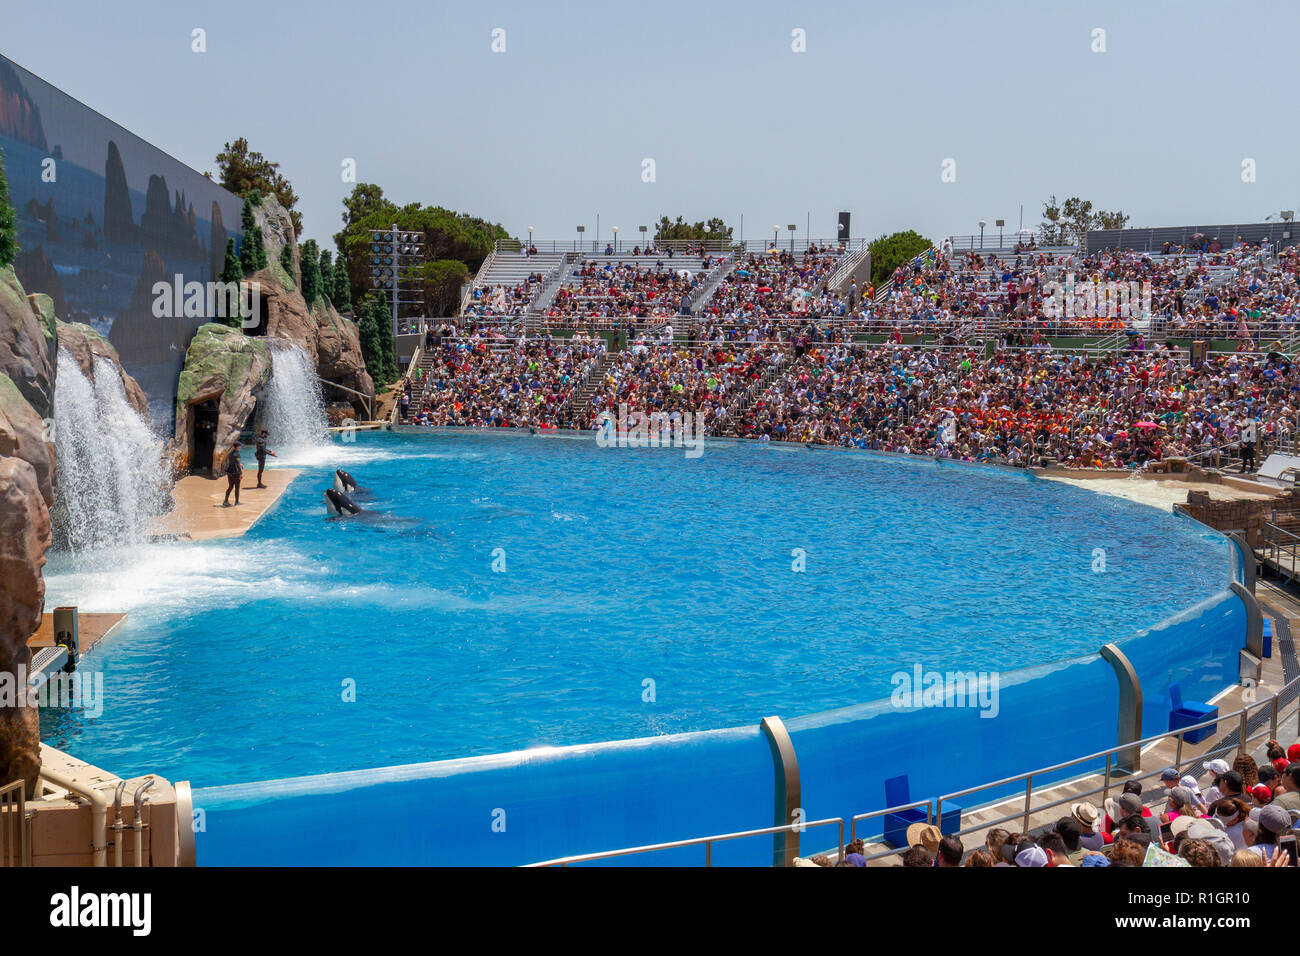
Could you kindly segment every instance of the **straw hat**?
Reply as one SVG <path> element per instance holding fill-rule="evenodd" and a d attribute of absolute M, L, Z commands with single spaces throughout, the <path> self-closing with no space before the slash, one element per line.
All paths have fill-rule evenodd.
<path fill-rule="evenodd" d="M 906 839 L 909 847 L 920 845 L 932 852 L 936 852 L 943 835 L 938 827 L 927 823 L 918 822 L 909 826 L 906 832 Z"/>

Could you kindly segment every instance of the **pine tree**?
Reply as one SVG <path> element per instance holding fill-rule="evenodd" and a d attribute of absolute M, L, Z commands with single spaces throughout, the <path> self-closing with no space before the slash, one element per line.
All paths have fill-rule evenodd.
<path fill-rule="evenodd" d="M 254 210 L 254 205 L 251 199 L 245 199 L 241 215 L 241 226 L 242 236 L 240 244 L 240 259 L 243 275 L 250 275 L 259 269 L 254 237 L 260 238 L 260 230 L 257 225 Z"/>
<path fill-rule="evenodd" d="M 367 370 L 376 384 L 381 385 L 384 379 L 383 370 L 383 347 L 380 328 L 376 320 L 375 310 L 373 301 L 367 301 L 358 309 L 358 331 L 361 349 Z"/>
<path fill-rule="evenodd" d="M 309 310 L 322 291 L 321 284 L 320 258 L 317 243 L 313 240 L 308 240 L 301 247 L 302 293 Z"/>
<path fill-rule="evenodd" d="M 391 314 L 386 294 L 381 290 L 375 306 L 376 323 L 381 335 L 383 383 L 386 384 L 397 379 L 396 359 Z"/>
<path fill-rule="evenodd" d="M 344 258 L 341 256 L 335 263 L 333 279 L 333 292 L 331 297 L 337 310 L 341 313 L 350 311 L 352 307 L 350 292 L 350 282 Z"/>
<path fill-rule="evenodd" d="M 11 265 L 18 251 L 15 213 L 10 200 L 2 155 L 0 155 L 0 268 Z"/>
<path fill-rule="evenodd" d="M 265 269 L 269 265 L 269 260 L 265 245 L 263 233 L 261 227 L 255 225 L 253 233 L 253 259 L 257 270 Z"/>
<path fill-rule="evenodd" d="M 320 294 L 332 305 L 333 293 L 333 266 L 331 253 L 326 249 L 320 252 L 319 266 L 320 280 Z"/>
<path fill-rule="evenodd" d="M 293 274 L 293 254 L 292 245 L 286 241 L 282 248 L 280 256 L 280 264 L 288 275 L 292 278 Z"/>
<path fill-rule="evenodd" d="M 224 266 L 220 278 L 221 283 L 233 284 L 238 288 L 242 281 L 243 271 L 233 238 L 227 238 Z M 224 320 L 227 325 L 238 327 L 242 325 L 237 308 L 228 309 Z M 240 294 L 236 293 L 234 305 L 238 305 L 241 300 Z"/>

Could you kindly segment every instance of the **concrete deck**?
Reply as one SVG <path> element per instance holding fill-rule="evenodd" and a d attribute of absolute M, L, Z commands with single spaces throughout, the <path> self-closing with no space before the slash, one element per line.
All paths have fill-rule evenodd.
<path fill-rule="evenodd" d="M 1255 500 L 1276 497 L 1283 489 L 1266 489 L 1263 485 L 1250 490 L 1235 484 L 1180 480 L 1175 476 L 1160 476 L 1136 478 L 1090 477 L 1069 477 L 1059 474 L 1041 474 L 1044 480 L 1056 481 L 1104 494 L 1119 497 L 1166 511 L 1170 510 L 1173 504 L 1185 504 L 1189 491 L 1203 491 L 1208 493 L 1212 500 Z"/>
<path fill-rule="evenodd" d="M 80 654 L 84 654 L 101 641 L 115 634 L 126 620 L 126 615 L 118 613 L 78 613 L 78 642 Z M 45 613 L 38 631 L 26 641 L 30 648 L 53 647 L 55 643 L 54 638 L 53 613 Z"/>
<path fill-rule="evenodd" d="M 269 468 L 262 474 L 266 489 L 256 489 L 256 463 L 246 467 L 240 493 L 240 505 L 235 507 L 232 495 L 230 508 L 222 505 L 228 483 L 225 478 L 211 479 L 190 475 L 177 482 L 173 492 L 175 503 L 173 511 L 159 522 L 154 530 L 157 535 L 171 535 L 197 541 L 240 536 L 247 532 L 277 501 L 300 471 L 286 468 Z"/>

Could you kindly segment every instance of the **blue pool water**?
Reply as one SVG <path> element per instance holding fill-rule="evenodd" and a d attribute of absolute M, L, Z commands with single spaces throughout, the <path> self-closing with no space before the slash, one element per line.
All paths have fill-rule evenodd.
<path fill-rule="evenodd" d="M 1002 470 L 798 447 L 718 443 L 693 460 L 679 450 L 604 449 L 580 436 L 367 433 L 309 456 L 284 499 L 241 540 L 160 544 L 90 560 L 51 556 L 46 605 L 128 613 L 126 628 L 89 654 L 82 666 L 104 672 L 106 700 L 101 717 L 45 711 L 43 739 L 123 776 L 154 772 L 201 787 L 559 745 L 750 725 L 768 713 L 790 718 L 890 696 L 892 674 L 914 667 L 1007 670 L 1092 652 L 1222 591 L 1228 578 L 1229 545 L 1191 522 L 1128 502 Z M 339 464 L 357 476 L 375 520 L 328 520 L 321 495 Z"/>

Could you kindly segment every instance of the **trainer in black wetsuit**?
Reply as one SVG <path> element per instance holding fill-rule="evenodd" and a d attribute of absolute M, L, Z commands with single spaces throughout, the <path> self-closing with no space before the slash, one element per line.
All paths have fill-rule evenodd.
<path fill-rule="evenodd" d="M 227 460 L 226 473 L 228 480 L 228 485 L 223 506 L 230 506 L 229 496 L 233 489 L 235 495 L 235 505 L 239 506 L 239 494 L 243 471 L 240 455 L 240 443 L 236 441 Z"/>
<path fill-rule="evenodd" d="M 266 448 L 266 442 L 268 434 L 266 429 L 262 429 L 256 440 L 255 455 L 258 464 L 257 479 L 257 488 L 264 488 L 268 487 L 262 481 L 262 477 L 266 462 L 266 456 L 279 457 L 272 451 Z"/>

